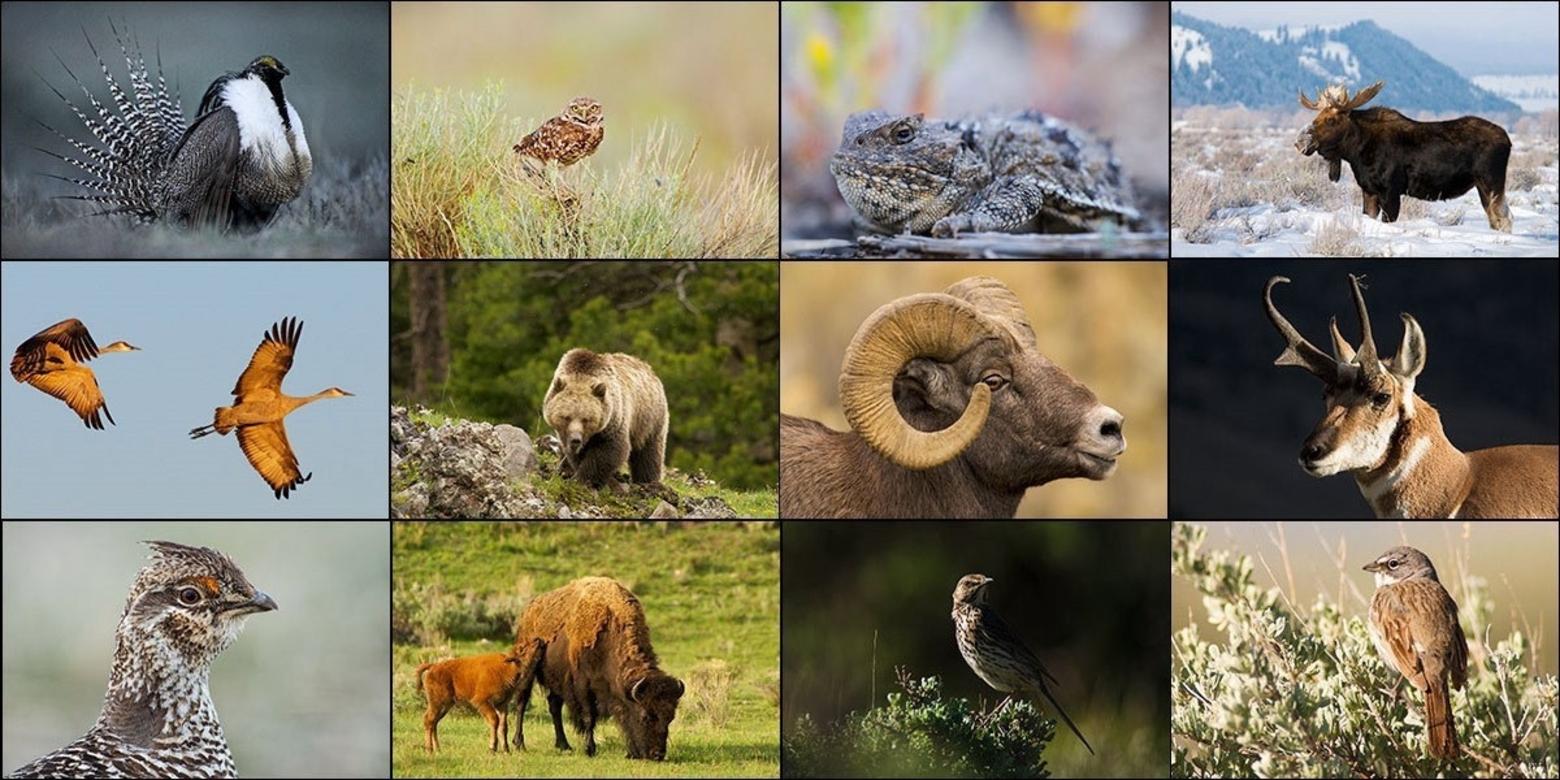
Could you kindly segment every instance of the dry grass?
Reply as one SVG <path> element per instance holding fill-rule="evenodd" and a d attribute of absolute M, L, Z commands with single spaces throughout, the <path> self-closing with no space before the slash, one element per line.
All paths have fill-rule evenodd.
<path fill-rule="evenodd" d="M 535 174 L 524 172 L 507 144 L 533 125 L 527 121 L 505 122 L 500 119 L 500 87 L 493 85 L 478 93 L 408 91 L 394 102 L 392 252 L 399 258 L 507 257 L 516 258 L 733 258 L 776 257 L 778 250 L 777 174 L 773 165 L 752 154 L 717 178 L 690 175 L 699 144 L 678 138 L 664 125 L 635 140 L 630 160 L 616 171 L 599 171 L 588 160 L 561 172 L 552 166 Z"/>
<path fill-rule="evenodd" d="M 1333 218 L 1316 232 L 1308 248 L 1310 252 L 1318 255 L 1338 257 L 1358 257 L 1364 254 L 1366 248 L 1360 240 L 1359 231 L 1350 223 L 1346 223 L 1343 218 Z"/>

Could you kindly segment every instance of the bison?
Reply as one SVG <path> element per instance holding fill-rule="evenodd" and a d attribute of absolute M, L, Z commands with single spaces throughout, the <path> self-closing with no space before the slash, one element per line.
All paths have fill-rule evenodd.
<path fill-rule="evenodd" d="M 1295 147 L 1305 156 L 1318 153 L 1329 162 L 1329 178 L 1336 183 L 1341 175 L 1341 161 L 1347 161 L 1363 195 L 1363 214 L 1389 223 L 1397 220 L 1402 195 L 1430 201 L 1457 198 L 1476 187 L 1491 228 L 1510 233 L 1511 218 L 1505 195 L 1506 168 L 1511 148 L 1510 136 L 1499 126 L 1479 117 L 1467 116 L 1447 121 L 1417 122 L 1390 108 L 1359 109 L 1382 89 L 1384 83 L 1379 81 L 1350 97 L 1343 85 L 1332 85 L 1319 92 L 1314 101 L 1299 93 L 1300 105 L 1318 112 L 1311 125 L 1299 134 Z"/>
<path fill-rule="evenodd" d="M 516 654 L 540 641 L 543 654 L 536 677 L 545 686 L 558 750 L 570 750 L 562 725 L 562 709 L 567 705 L 576 730 L 584 735 L 587 756 L 597 753 L 594 729 L 598 719 L 616 717 L 625 737 L 628 758 L 663 760 L 667 752 L 668 730 L 685 689 L 683 682 L 659 669 L 642 606 L 631 591 L 608 577 L 586 577 L 536 597 L 524 610 L 517 633 Z M 521 724 L 532 691 L 529 680 L 519 691 L 517 724 Z M 523 725 L 517 726 L 515 744 L 523 748 Z"/>
<path fill-rule="evenodd" d="M 854 517 L 927 518 L 1013 517 L 1027 488 L 1058 479 L 1078 477 L 1101 480 L 1110 476 L 1126 447 L 1122 414 L 1098 401 L 1094 393 L 1041 353 L 1022 303 L 1001 281 L 988 277 L 970 277 L 941 292 L 909 295 L 882 306 L 862 323 L 846 351 L 839 379 L 839 397 L 852 431 L 836 431 L 812 420 L 781 414 L 780 515 L 791 518 Z"/>

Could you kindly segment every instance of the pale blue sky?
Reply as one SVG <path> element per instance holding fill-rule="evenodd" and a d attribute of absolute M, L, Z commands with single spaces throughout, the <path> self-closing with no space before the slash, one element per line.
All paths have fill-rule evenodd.
<path fill-rule="evenodd" d="M 387 268 L 384 262 L 75 262 L 5 262 L 0 273 L 0 343 L 8 360 L 23 340 L 60 320 L 75 317 L 85 323 L 99 347 L 121 339 L 143 348 L 140 352 L 104 354 L 90 363 L 118 425 L 91 431 L 61 402 L 6 376 L 0 416 L 0 512 L 6 517 L 280 518 L 385 517 L 387 512 Z M 296 316 L 305 323 L 295 363 L 283 383 L 283 392 L 301 397 L 337 385 L 356 397 L 320 400 L 288 415 L 285 428 L 304 472 L 314 476 L 287 499 L 279 500 L 245 459 L 233 435 L 188 439 L 188 430 L 211 422 L 214 407 L 233 403 L 229 392 L 267 329 L 284 316 Z"/>
<path fill-rule="evenodd" d="M 1173 10 L 1222 25 L 1255 30 L 1274 28 L 1284 23 L 1290 26 L 1343 25 L 1367 19 L 1407 40 L 1465 76 L 1492 74 L 1551 74 L 1560 69 L 1560 47 L 1554 33 L 1560 21 L 1560 5 L 1550 0 L 1542 2 L 1405 3 L 1401 2 L 1172 2 Z"/>

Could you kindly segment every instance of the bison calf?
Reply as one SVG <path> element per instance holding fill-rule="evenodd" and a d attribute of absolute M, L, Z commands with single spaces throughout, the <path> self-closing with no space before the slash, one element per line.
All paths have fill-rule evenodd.
<path fill-rule="evenodd" d="M 597 720 L 615 716 L 625 736 L 628 758 L 662 760 L 666 757 L 669 728 L 684 690 L 684 683 L 660 670 L 641 603 L 627 588 L 607 577 L 586 577 L 532 599 L 521 617 L 516 647 L 541 647 L 536 676 L 547 690 L 557 748 L 570 750 L 562 725 L 562 712 L 566 703 L 577 731 L 584 735 L 587 756 L 596 753 L 594 730 Z M 530 681 L 520 689 L 515 744 L 523 744 L 523 715 L 530 696 Z"/>
<path fill-rule="evenodd" d="M 424 691 L 427 701 L 427 709 L 424 716 L 425 746 L 430 753 L 438 749 L 437 724 L 457 701 L 468 701 L 487 722 L 490 730 L 490 751 L 496 752 L 501 742 L 508 753 L 507 709 L 512 696 L 523 688 L 529 690 L 540 657 L 541 643 L 518 644 L 510 653 L 490 653 L 421 664 L 416 669 L 418 689 Z"/>

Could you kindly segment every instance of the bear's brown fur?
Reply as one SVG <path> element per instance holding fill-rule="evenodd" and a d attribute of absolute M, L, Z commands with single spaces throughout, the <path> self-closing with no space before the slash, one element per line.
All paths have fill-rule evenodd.
<path fill-rule="evenodd" d="M 634 483 L 659 483 L 664 469 L 665 444 L 669 422 L 668 407 L 663 385 L 649 364 L 631 355 L 618 353 L 600 354 L 576 347 L 563 355 L 544 400 L 543 415 L 560 440 L 566 464 L 572 468 L 574 477 L 596 488 L 605 485 L 627 461 Z"/>

